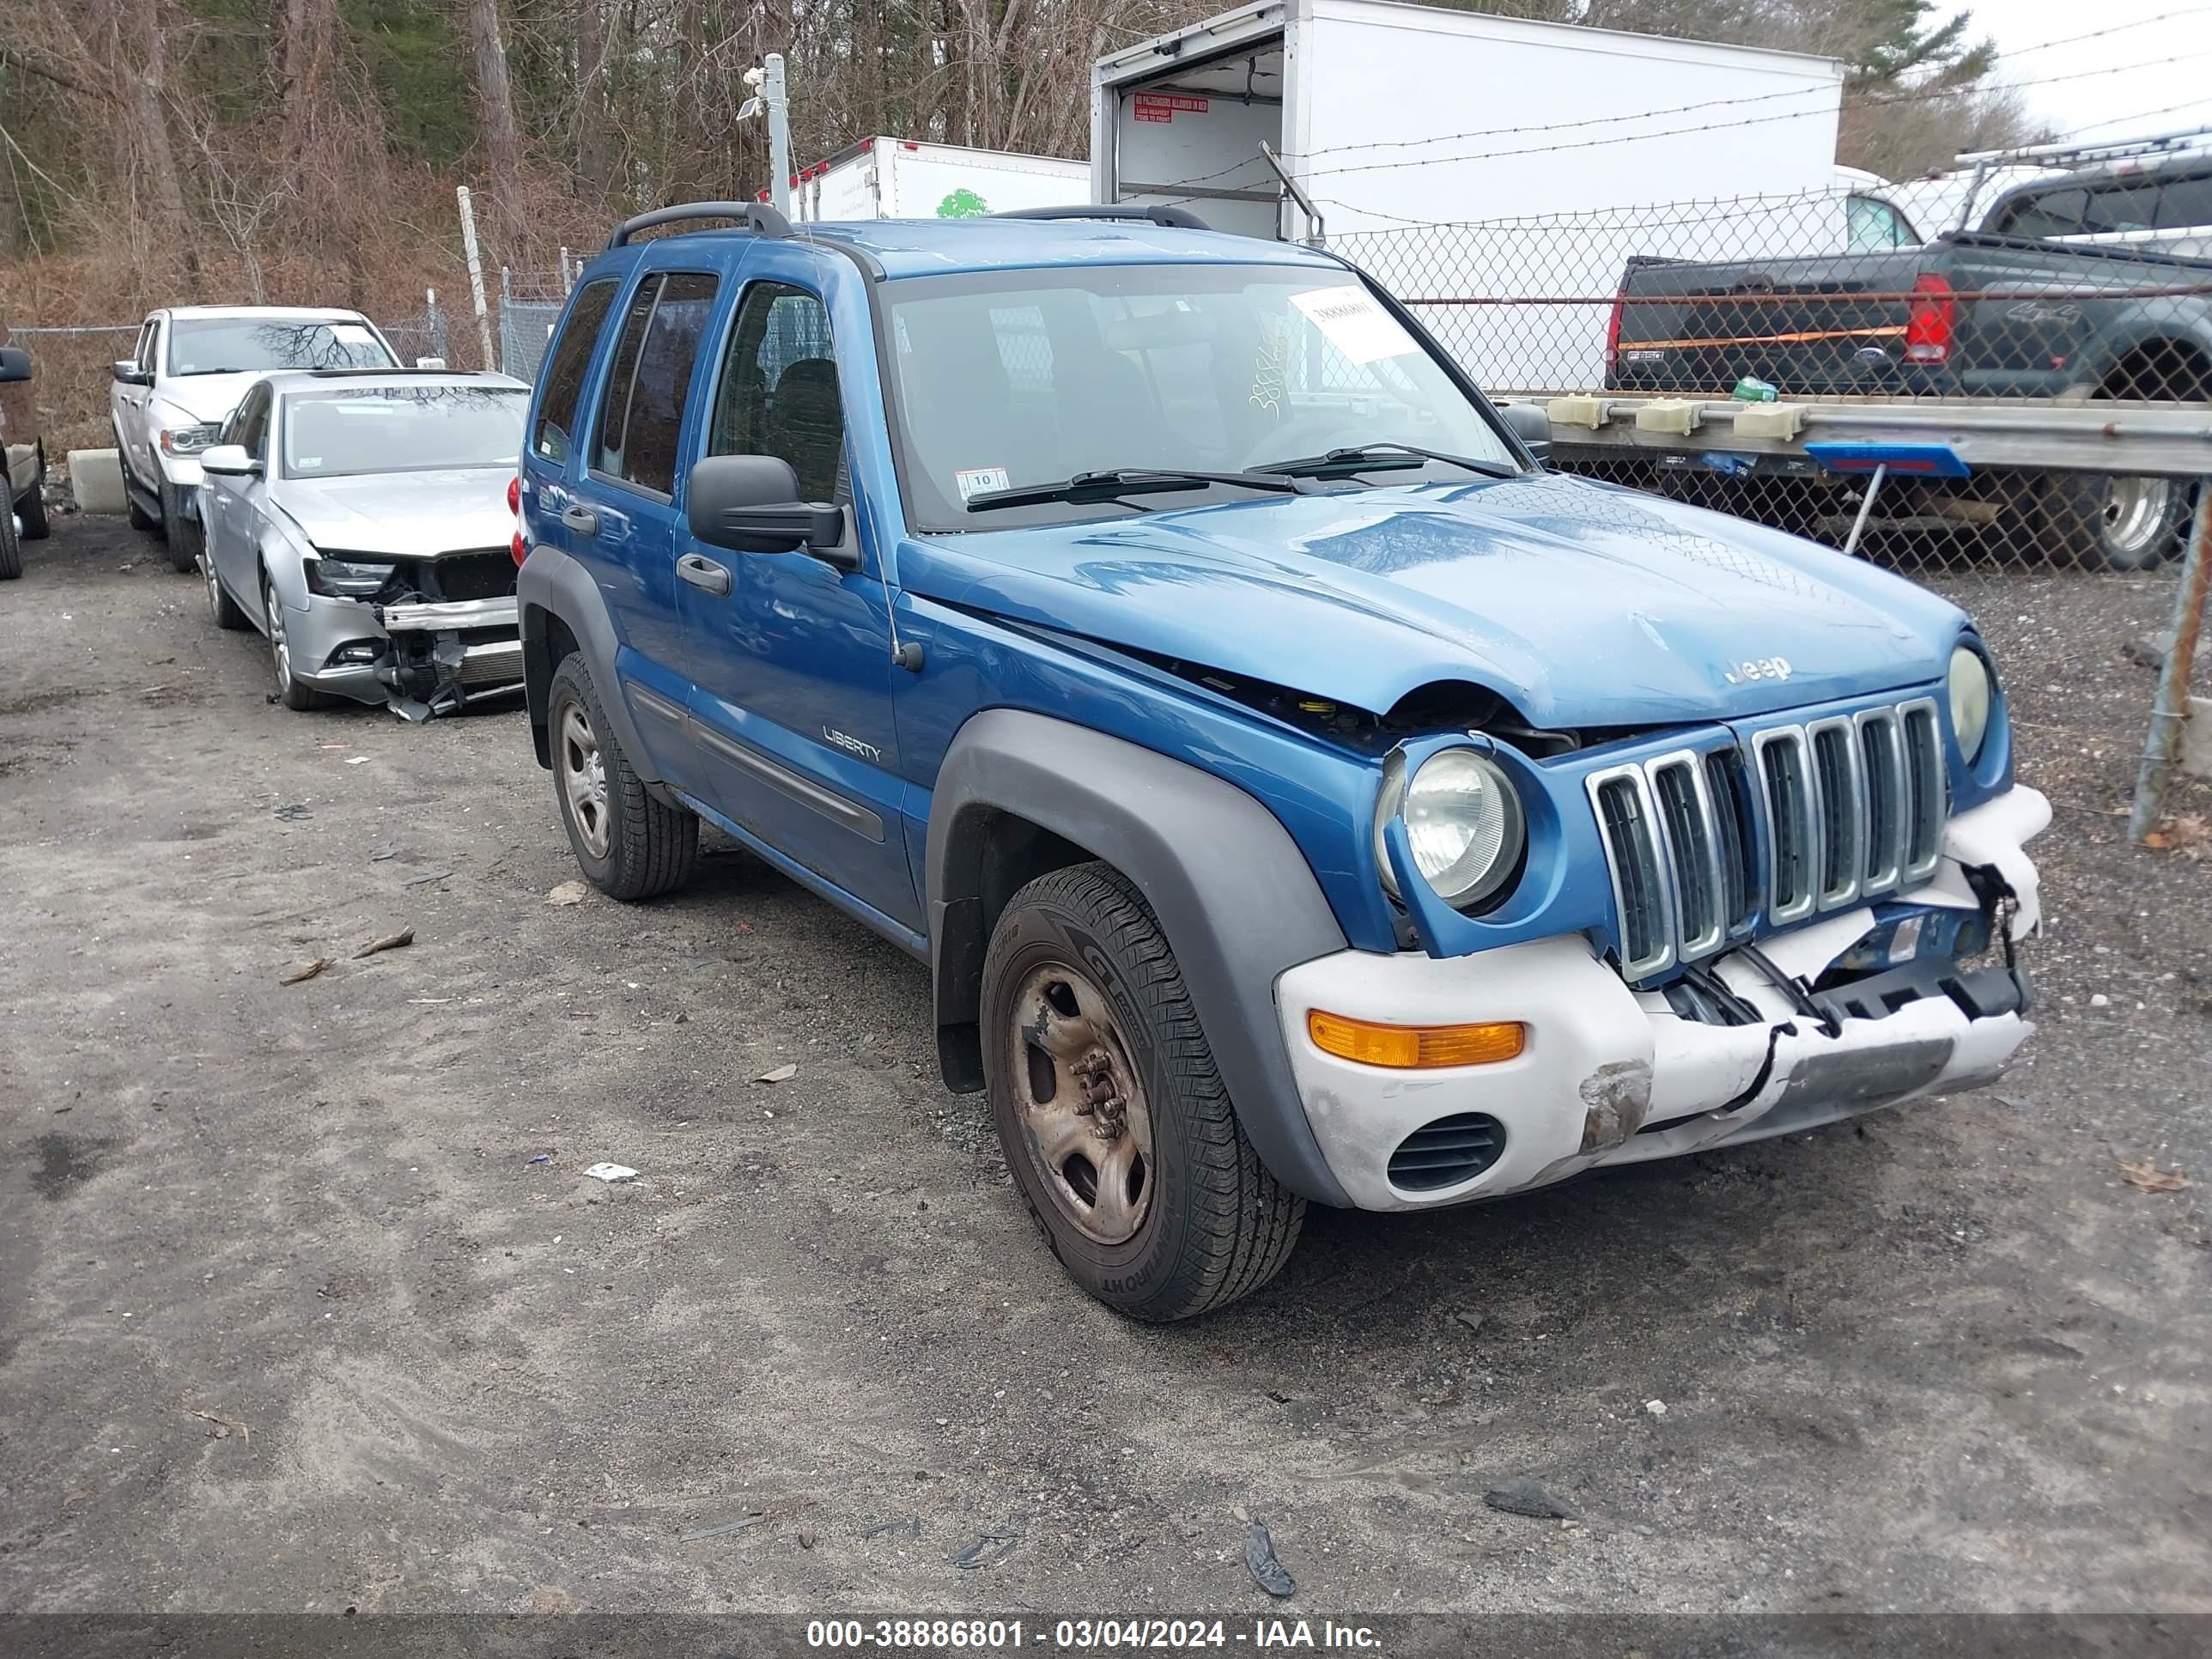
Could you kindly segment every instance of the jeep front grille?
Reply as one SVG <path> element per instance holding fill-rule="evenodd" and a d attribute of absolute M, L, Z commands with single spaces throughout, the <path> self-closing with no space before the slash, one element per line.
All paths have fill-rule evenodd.
<path fill-rule="evenodd" d="M 1924 881 L 1936 867 L 1947 810 L 1940 724 L 1933 700 L 1923 700 L 1758 732 L 1751 740 L 1749 762 L 1734 744 L 1677 752 L 1593 774 L 1587 782 L 1611 874 L 1623 975 L 1637 981 L 1713 954 L 1759 926 L 1784 927 Z"/>

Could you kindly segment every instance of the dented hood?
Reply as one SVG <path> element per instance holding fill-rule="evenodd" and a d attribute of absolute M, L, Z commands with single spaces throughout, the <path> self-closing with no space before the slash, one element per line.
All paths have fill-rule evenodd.
<path fill-rule="evenodd" d="M 1947 601 L 1863 562 L 1745 521 L 1588 480 L 1547 473 L 1516 480 L 1276 496 L 1100 523 L 991 532 L 903 544 L 898 579 L 909 592 L 1267 682 L 1380 713 L 1426 682 L 1468 679 L 1498 692 L 1540 727 L 1613 726 L 1737 718 L 1940 678 L 1963 615 Z"/>
<path fill-rule="evenodd" d="M 515 526 L 505 498 L 512 465 L 316 479 L 285 478 L 274 486 L 277 503 L 319 548 L 391 556 L 430 557 L 447 551 L 506 548 Z"/>

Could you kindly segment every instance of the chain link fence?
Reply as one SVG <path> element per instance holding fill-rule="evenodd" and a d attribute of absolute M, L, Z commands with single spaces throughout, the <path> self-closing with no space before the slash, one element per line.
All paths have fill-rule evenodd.
<path fill-rule="evenodd" d="M 1501 401 L 1543 406 L 1559 469 L 1754 520 L 1912 574 L 2027 641 L 2049 659 L 2021 667 L 2054 673 L 2064 647 L 2117 609 L 2172 623 L 2130 644 L 2136 659 L 2156 669 L 2136 830 L 2153 825 L 2191 706 L 2188 647 L 2203 610 L 2204 581 L 2190 556 L 2212 497 L 2212 155 L 2098 174 L 2039 174 L 2003 191 L 1974 174 L 1896 187 L 1674 202 L 1609 211 L 1363 229 L 1328 240 L 1410 307 L 1476 380 Z"/>
<path fill-rule="evenodd" d="M 2202 420 L 2212 392 L 2212 263 L 2191 255 L 2212 251 L 2212 157 L 2183 176 L 2127 184 L 2125 194 L 2069 188 L 2070 219 L 2039 195 L 1983 204 L 1990 234 L 1942 234 L 1975 204 L 1961 195 L 1928 205 L 1934 232 L 1911 222 L 1900 203 L 1847 191 L 1662 204 L 1627 210 L 1353 232 L 1331 241 L 1410 306 L 1480 384 L 1503 398 L 1537 398 L 1552 411 L 1556 457 L 1565 467 L 1744 515 L 1842 546 L 1913 569 L 1949 571 L 2033 564 L 2145 572 L 2180 555 L 2205 454 Z M 1883 448 L 1898 452 L 1870 487 Z"/>

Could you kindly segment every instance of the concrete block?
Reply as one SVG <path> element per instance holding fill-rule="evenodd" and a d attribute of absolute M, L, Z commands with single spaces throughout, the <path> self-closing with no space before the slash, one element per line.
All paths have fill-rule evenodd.
<path fill-rule="evenodd" d="M 1656 399 L 1638 408 L 1636 414 L 1636 427 L 1639 430 L 1686 436 L 1695 431 L 1702 422 L 1703 412 L 1700 404 L 1686 399 Z"/>
<path fill-rule="evenodd" d="M 2188 717 L 2183 726 L 2179 755 L 2179 768 L 2185 772 L 2201 778 L 2212 779 L 2212 697 L 2193 696 L 2190 699 Z"/>
<path fill-rule="evenodd" d="M 1607 414 L 1605 398 L 1596 395 L 1574 395 L 1553 398 L 1546 405 L 1548 416 L 1553 425 L 1596 429 L 1607 424 Z"/>
<path fill-rule="evenodd" d="M 118 452 L 112 448 L 68 452 L 67 465 L 78 510 L 89 514 L 121 514 L 126 511 L 127 501 Z"/>
<path fill-rule="evenodd" d="M 1737 437 L 1789 441 L 1796 439 L 1802 422 L 1803 410 L 1798 406 L 1778 403 L 1747 403 L 1740 406 L 1734 423 Z"/>

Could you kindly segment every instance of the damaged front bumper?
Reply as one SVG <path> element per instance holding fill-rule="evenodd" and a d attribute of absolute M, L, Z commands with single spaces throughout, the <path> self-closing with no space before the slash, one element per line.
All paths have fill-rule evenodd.
<path fill-rule="evenodd" d="M 1486 1199 L 1550 1184 L 1599 1165 L 1643 1161 L 1791 1132 L 1925 1095 L 1977 1087 L 1996 1079 L 2031 1031 L 2029 986 L 2011 948 L 2039 926 L 2038 878 L 2022 846 L 2049 823 L 2049 804 L 2035 791 L 2020 787 L 1951 820 L 1935 877 L 1894 902 L 1841 913 L 1706 962 L 1697 995 L 1632 989 L 1577 933 L 1454 958 L 1346 951 L 1299 965 L 1277 981 L 1277 1005 L 1304 1111 L 1330 1169 L 1358 1208 L 1402 1211 Z M 1518 1021 L 1528 1029 L 1522 1052 L 1504 1062 L 1431 1071 L 1388 1070 L 1327 1054 L 1310 1038 L 1307 1017 L 1315 1011 L 1403 1026 Z M 1940 951 L 1919 956 L 1904 949 L 1899 930 L 1935 941 L 1955 938 L 1963 915 L 1969 936 L 1986 927 L 1996 965 L 1966 970 Z M 1867 961 L 1870 940 L 1880 947 L 1868 970 L 1817 994 L 1813 988 L 1842 960 Z"/>
<path fill-rule="evenodd" d="M 517 599 L 508 596 L 482 600 L 403 603 L 375 607 L 377 619 L 391 641 L 391 652 L 377 669 L 377 678 L 388 690 L 387 705 L 406 720 L 422 720 L 486 697 L 512 695 L 522 688 L 523 671 Z"/>

